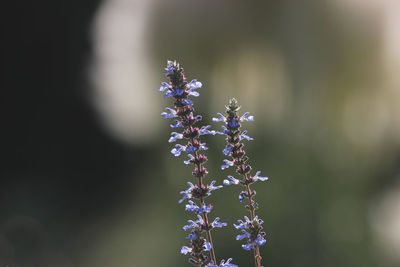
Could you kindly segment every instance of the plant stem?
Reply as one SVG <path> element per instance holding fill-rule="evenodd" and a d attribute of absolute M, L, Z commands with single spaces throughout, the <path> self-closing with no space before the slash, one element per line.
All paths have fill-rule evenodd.
<path fill-rule="evenodd" d="M 208 228 L 206 232 L 208 242 L 211 244 L 210 254 L 211 258 L 215 265 L 216 264 L 217 264 L 216 258 L 215 256 L 214 247 L 212 239 L 211 232 Z M 208 221 L 208 217 L 206 212 L 205 212 L 201 215 L 203 215 L 203 218 L 206 225 L 208 227 L 209 223 Z M 198 180 L 198 184 L 199 188 L 202 188 L 203 183 L 202 182 L 202 177 L 199 177 Z M 201 196 L 200 201 L 202 206 L 205 203 L 203 198 Z M 197 163 L 196 164 L 196 165 L 199 171 L 201 167 L 201 164 Z M 195 161 L 198 157 L 197 152 L 194 152 Z"/>
<path fill-rule="evenodd" d="M 249 208 L 251 216 L 251 220 L 253 221 L 255 217 L 255 214 L 253 205 L 253 201 L 251 192 L 250 185 L 246 183 L 246 187 L 249 200 Z M 254 241 L 254 250 L 255 266 L 257 267 L 261 267 L 261 258 L 259 250 L 259 246 Z M 247 179 L 247 174 L 243 174 L 243 181 L 246 181 Z M 241 164 L 242 169 L 244 165 L 245 164 Z"/>
<path fill-rule="evenodd" d="M 210 254 L 211 260 L 215 263 L 213 264 L 217 264 L 216 258 L 215 256 L 214 247 L 212 239 L 211 232 L 209 229 L 206 230 L 207 241 L 211 244 Z M 195 164 L 197 168 L 197 170 L 201 171 L 201 163 L 198 163 L 198 154 L 196 150 L 194 153 Z M 209 224 L 208 217 L 206 212 L 203 212 L 203 219 L 207 228 L 208 228 Z M 199 188 L 202 188 L 203 185 L 202 176 L 199 176 L 198 179 L 198 184 Z M 201 205 L 206 204 L 202 196 L 200 199 Z M 193 146 L 193 138 L 190 138 L 190 142 L 192 143 Z M 192 130 L 192 126 L 188 126 L 190 127 L 190 130 Z"/>

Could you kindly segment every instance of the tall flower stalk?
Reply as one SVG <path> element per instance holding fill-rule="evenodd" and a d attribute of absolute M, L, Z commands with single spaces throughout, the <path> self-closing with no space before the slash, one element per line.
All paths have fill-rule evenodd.
<path fill-rule="evenodd" d="M 214 122 L 224 121 L 223 132 L 217 133 L 226 135 L 226 146 L 223 151 L 224 156 L 230 156 L 231 160 L 225 159 L 221 169 L 225 169 L 235 165 L 236 171 L 241 177 L 241 179 L 237 179 L 232 176 L 228 176 L 228 179 L 223 180 L 224 185 L 230 185 L 234 184 L 243 186 L 244 190 L 239 193 L 239 201 L 242 202 L 247 198 L 248 204 L 244 207 L 250 211 L 250 220 L 247 216 L 243 216 L 245 220 L 238 220 L 238 224 L 233 224 L 236 229 L 241 230 L 242 234 L 237 235 L 236 240 L 246 239 L 246 243 L 242 245 L 242 249 L 254 251 L 255 267 L 261 267 L 261 262 L 260 247 L 266 243 L 265 234 L 262 230 L 263 221 L 254 213 L 258 207 L 258 203 L 253 199 L 257 192 L 251 189 L 251 185 L 258 181 L 264 181 L 268 179 L 259 175 L 261 171 L 257 171 L 254 176 L 250 175 L 252 168 L 247 162 L 249 158 L 246 155 L 244 148 L 243 140 L 254 140 L 247 135 L 247 131 L 240 131 L 241 122 L 254 120 L 254 116 L 249 116 L 249 112 L 244 113 L 240 118 L 238 114 L 240 107 L 235 99 L 231 99 L 226 107 L 226 117 L 218 112 L 218 118 L 213 118 Z"/>
<path fill-rule="evenodd" d="M 189 97 L 198 97 L 199 93 L 196 90 L 202 87 L 201 81 L 193 80 L 188 83 L 183 70 L 176 61 L 168 61 L 164 73 L 170 82 L 163 82 L 158 91 L 165 92 L 165 98 L 174 98 L 174 109 L 167 107 L 165 112 L 161 114 L 164 118 L 174 118 L 174 123 L 169 126 L 174 129 L 181 129 L 181 132 L 172 132 L 169 141 L 171 143 L 180 140 L 186 140 L 186 144 L 176 144 L 171 153 L 175 156 L 180 156 L 183 152 L 187 154 L 188 160 L 183 161 L 186 164 L 193 164 L 194 168 L 192 175 L 196 183 L 188 182 L 189 187 L 180 193 L 183 195 L 179 202 L 187 201 L 185 208 L 188 211 L 193 212 L 196 216 L 198 220 L 188 220 L 189 224 L 182 227 L 185 231 L 190 230 L 190 234 L 186 237 L 190 242 L 190 246 L 183 246 L 181 250 L 181 254 L 190 254 L 189 262 L 196 266 L 200 267 L 206 264 L 209 267 L 218 267 L 217 264 L 211 232 L 213 228 L 226 226 L 226 223 L 219 222 L 218 216 L 211 222 L 208 216 L 212 209 L 212 204 L 206 204 L 205 199 L 210 196 L 212 191 L 221 188 L 222 185 L 216 186 L 214 181 L 208 184 L 203 181 L 208 172 L 204 165 L 207 160 L 207 158 L 203 151 L 207 150 L 206 144 L 200 141 L 200 136 L 208 134 L 215 135 L 216 132 L 209 130 L 210 126 L 196 126 L 203 116 L 198 115 L 194 115 L 193 101 Z M 231 259 L 228 259 L 226 263 L 223 259 L 219 266 L 235 267 L 237 266 L 230 263 Z M 211 261 L 205 254 L 208 250 Z"/>

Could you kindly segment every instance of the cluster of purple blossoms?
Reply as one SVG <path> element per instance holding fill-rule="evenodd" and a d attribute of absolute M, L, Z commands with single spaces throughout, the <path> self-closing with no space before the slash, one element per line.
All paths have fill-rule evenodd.
<path fill-rule="evenodd" d="M 187 83 L 183 70 L 176 61 L 169 61 L 164 73 L 170 82 L 163 82 L 158 91 L 164 92 L 166 98 L 174 97 L 174 109 L 167 107 L 161 115 L 165 118 L 173 118 L 174 122 L 170 126 L 174 129 L 181 129 L 181 132 L 172 132 L 169 141 L 171 143 L 180 140 L 186 140 L 185 144 L 176 144 L 171 153 L 175 156 L 180 156 L 184 151 L 187 155 L 189 159 L 184 161 L 185 164 L 193 164 L 194 168 L 192 175 L 196 180 L 196 184 L 188 182 L 189 187 L 180 193 L 183 195 L 179 202 L 188 201 L 185 207 L 186 210 L 195 213 L 198 219 L 196 221 L 188 220 L 189 224 L 182 227 L 185 231 L 190 230 L 190 234 L 186 237 L 190 242 L 190 246 L 183 246 L 181 250 L 181 254 L 190 254 L 189 262 L 198 267 L 205 265 L 209 267 L 238 267 L 230 263 L 231 259 L 226 261 L 222 260 L 219 266 L 215 265 L 216 259 L 211 234 L 211 229 L 225 226 L 228 224 L 220 222 L 218 217 L 212 222 L 210 222 L 207 214 L 211 212 L 212 208 L 211 204 L 206 205 L 205 200 L 210 195 L 212 191 L 221 188 L 222 185 L 216 186 L 214 180 L 209 184 L 205 184 L 203 180 L 208 173 L 204 165 L 208 158 L 201 152 L 208 149 L 205 144 L 200 141 L 200 135 L 216 135 L 215 131 L 209 130 L 210 126 L 201 126 L 200 128 L 195 126 L 202 118 L 200 115 L 194 115 L 193 101 L 189 97 L 198 97 L 199 93 L 196 90 L 202 87 L 201 81 L 193 80 Z M 209 252 L 210 259 L 206 256 L 204 252 Z"/>
<path fill-rule="evenodd" d="M 226 140 L 227 144 L 223 151 L 224 156 L 230 156 L 231 160 L 225 159 L 221 169 L 224 169 L 235 166 L 237 174 L 241 175 L 241 179 L 237 179 L 232 176 L 228 176 L 223 182 L 224 185 L 241 184 L 246 189 L 239 193 L 239 201 L 243 202 L 246 197 L 249 203 L 245 206 L 250 212 L 251 218 L 244 217 L 246 221 L 238 220 L 239 224 L 233 226 L 237 229 L 241 230 L 242 234 L 237 235 L 236 240 L 246 239 L 246 243 L 241 246 L 246 250 L 254 250 L 255 262 L 257 267 L 261 267 L 261 259 L 259 247 L 266 243 L 265 236 L 265 232 L 262 232 L 262 228 L 263 221 L 255 215 L 255 211 L 258 207 L 258 203 L 254 202 L 254 198 L 256 191 L 251 189 L 250 185 L 258 181 L 265 181 L 269 178 L 260 176 L 260 170 L 253 176 L 250 175 L 252 168 L 247 162 L 249 158 L 245 154 L 243 140 L 254 140 L 247 135 L 247 131 L 240 132 L 241 122 L 254 120 L 254 116 L 249 116 L 248 111 L 239 118 L 238 111 L 240 107 L 235 99 L 232 99 L 226 107 L 226 117 L 218 112 L 218 118 L 213 118 L 214 123 L 221 121 L 226 124 L 222 126 L 223 131 L 217 133 L 226 135 Z"/>

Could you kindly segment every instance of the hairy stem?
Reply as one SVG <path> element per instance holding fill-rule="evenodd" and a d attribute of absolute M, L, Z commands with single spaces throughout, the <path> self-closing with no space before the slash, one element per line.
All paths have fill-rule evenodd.
<path fill-rule="evenodd" d="M 210 254 L 211 258 L 215 265 L 216 264 L 217 264 L 216 258 L 215 256 L 214 247 L 211 234 L 211 231 L 207 229 L 206 234 L 208 242 L 211 244 Z M 203 215 L 203 218 L 206 225 L 207 226 L 209 225 L 207 213 L 205 212 L 201 215 Z M 199 188 L 202 188 L 203 183 L 202 182 L 202 177 L 199 177 L 198 180 L 198 184 Z M 197 162 L 198 156 L 197 151 L 195 152 L 194 153 L 194 157 Z M 203 198 L 201 197 L 200 199 L 201 205 L 205 204 L 205 202 Z M 197 163 L 196 162 L 196 166 L 200 171 L 201 165 L 202 164 Z M 192 140 L 191 141 L 193 144 Z"/>
<path fill-rule="evenodd" d="M 255 217 L 255 214 L 253 205 L 253 201 L 251 192 L 250 185 L 246 183 L 246 188 L 249 200 L 249 208 L 251 216 L 251 220 L 253 221 Z M 255 267 L 261 267 L 261 258 L 259 250 L 259 246 L 254 241 L 254 253 L 255 263 Z M 247 179 L 247 174 L 243 174 L 243 181 L 246 181 Z M 241 164 L 242 169 L 244 165 L 245 164 Z"/>

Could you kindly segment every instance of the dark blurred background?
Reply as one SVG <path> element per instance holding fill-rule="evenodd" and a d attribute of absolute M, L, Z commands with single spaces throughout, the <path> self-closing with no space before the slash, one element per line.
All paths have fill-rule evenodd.
<path fill-rule="evenodd" d="M 393 0 L 276 1 L 180 0 L 88 0 L 82 1 L 9 1 L 1 7 L 1 79 L 0 258 L 0 267 L 64 267 L 187 266 L 187 257 L 179 254 L 180 247 L 187 244 L 182 226 L 191 217 L 178 202 L 179 193 L 190 179 L 190 168 L 169 154 L 169 123 L 158 115 L 170 103 L 157 92 L 167 59 L 177 59 L 185 69 L 188 79 L 196 78 L 204 83 L 200 96 L 196 101 L 197 110 L 208 124 L 216 112 L 222 112 L 229 98 L 236 97 L 242 105 L 242 110 L 255 114 L 256 121 L 246 125 L 254 140 L 246 146 L 253 168 L 270 177 L 270 181 L 256 185 L 260 217 L 264 219 L 268 243 L 262 248 L 263 266 L 306 267 L 400 267 L 400 38 L 400 2 Z M 251 254 L 241 249 L 231 226 L 214 233 L 217 259 L 233 257 L 238 266 L 251 266 Z M 216 206 L 212 214 L 231 224 L 246 213 L 237 200 L 238 188 L 233 187 L 215 192 L 210 200 Z M 223 137 L 206 139 L 209 146 L 209 177 L 221 183 L 230 170 L 221 171 Z"/>

